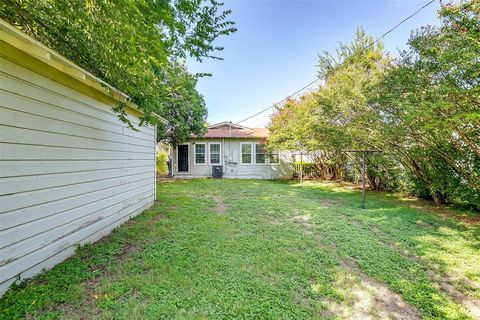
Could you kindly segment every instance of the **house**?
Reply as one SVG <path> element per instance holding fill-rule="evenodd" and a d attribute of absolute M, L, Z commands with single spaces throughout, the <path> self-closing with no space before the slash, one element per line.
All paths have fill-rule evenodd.
<path fill-rule="evenodd" d="M 292 171 L 291 156 L 286 153 L 275 151 L 267 151 L 265 144 L 268 138 L 268 130 L 264 128 L 249 128 L 227 122 L 222 122 L 208 126 L 206 134 L 201 137 L 193 136 L 184 143 L 179 144 L 172 149 L 171 157 L 172 161 L 173 175 L 178 178 L 195 178 L 216 176 L 226 178 L 263 179 L 287 179 L 292 177 Z"/>
<path fill-rule="evenodd" d="M 11 284 L 50 268 L 73 254 L 76 246 L 97 240 L 109 233 L 115 227 L 153 205 L 156 193 L 155 160 L 156 127 L 151 126 L 139 127 L 137 131 L 131 129 L 121 122 L 111 108 L 120 102 L 126 104 L 127 117 L 137 127 L 142 114 L 135 105 L 127 101 L 127 96 L 19 30 L 0 19 L 0 217 L 0 297 Z"/>

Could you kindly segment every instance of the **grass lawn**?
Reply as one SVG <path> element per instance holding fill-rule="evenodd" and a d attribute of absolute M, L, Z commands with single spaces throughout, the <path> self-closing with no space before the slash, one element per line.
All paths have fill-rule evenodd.
<path fill-rule="evenodd" d="M 333 184 L 230 180 L 191 180 L 158 184 L 158 202 L 155 206 L 119 228 L 110 236 L 95 244 L 79 248 L 78 253 L 66 262 L 8 292 L 0 301 L 0 318 L 7 319 L 21 317 L 33 318 L 134 319 L 300 319 L 333 318 L 466 319 L 480 317 L 480 226 L 460 221 L 460 217 L 451 217 L 413 201 L 402 201 L 388 194 L 370 192 L 367 196 L 367 210 L 359 210 L 360 192 Z"/>

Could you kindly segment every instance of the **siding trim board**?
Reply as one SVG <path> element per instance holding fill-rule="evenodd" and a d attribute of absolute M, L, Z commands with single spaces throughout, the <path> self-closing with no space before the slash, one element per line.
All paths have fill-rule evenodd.
<path fill-rule="evenodd" d="M 31 277 L 45 269 L 49 269 L 73 254 L 77 245 L 95 241 L 108 234 L 111 230 L 152 205 L 156 196 L 155 160 L 156 126 L 146 126 L 133 130 L 120 121 L 112 109 L 119 101 L 125 102 L 128 97 L 29 37 L 0 19 L 0 124 L 0 296 L 16 281 Z M 126 112 L 129 120 L 136 125 L 140 122 L 141 113 L 133 103 L 127 102 Z"/>

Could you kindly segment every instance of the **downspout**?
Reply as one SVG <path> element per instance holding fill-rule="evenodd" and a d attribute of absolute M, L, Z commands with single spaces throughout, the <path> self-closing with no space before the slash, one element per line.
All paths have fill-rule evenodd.
<path fill-rule="evenodd" d="M 157 143 L 157 125 L 155 125 L 154 128 L 154 201 L 158 200 L 157 199 L 157 179 L 156 181 L 157 175 L 157 163 L 156 159 L 157 153 L 156 147 Z"/>
<path fill-rule="evenodd" d="M 222 153 L 223 169 L 223 175 L 221 176 L 224 176 L 227 170 L 227 162 L 225 160 L 225 148 L 224 137 L 222 137 L 222 145 L 221 149 Z"/>
<path fill-rule="evenodd" d="M 232 125 L 232 121 L 230 121 L 229 132 L 229 151 L 228 158 L 229 156 L 229 161 L 232 161 L 233 157 L 233 155 L 231 147 L 231 135 Z"/>

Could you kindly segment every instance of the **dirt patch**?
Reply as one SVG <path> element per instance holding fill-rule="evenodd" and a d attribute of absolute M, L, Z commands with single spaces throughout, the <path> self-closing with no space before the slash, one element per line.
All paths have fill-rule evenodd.
<path fill-rule="evenodd" d="M 293 212 L 293 216 L 291 217 L 291 221 L 297 223 L 301 225 L 307 229 L 311 229 L 314 227 L 313 226 L 309 221 L 311 217 L 307 214 L 302 214 L 300 210 L 298 208 L 294 208 Z"/>
<path fill-rule="evenodd" d="M 101 280 L 112 276 L 112 274 L 107 271 L 102 267 L 92 271 L 98 273 L 95 277 L 87 280 L 83 283 L 87 298 L 79 305 L 75 305 L 68 303 L 56 303 L 49 305 L 40 312 L 61 312 L 62 314 L 61 319 L 73 319 L 86 320 L 99 317 L 103 310 L 95 305 L 95 300 L 103 298 L 98 294 L 96 294 L 96 287 L 100 284 Z M 38 319 L 40 315 L 36 314 L 26 314 L 24 319 Z"/>
<path fill-rule="evenodd" d="M 138 290 L 134 290 L 131 295 L 132 298 L 138 299 L 141 295 L 139 291 Z"/>
<path fill-rule="evenodd" d="M 358 266 L 352 261 L 343 261 L 340 266 L 336 283 L 335 282 L 336 289 L 344 298 L 343 302 L 332 301 L 328 301 L 327 308 L 322 314 L 322 316 L 330 317 L 332 315 L 341 319 L 396 319 L 400 320 L 421 319 L 420 312 L 404 300 L 402 296 L 392 291 L 388 286 L 373 279 L 364 274 Z M 305 229 L 305 234 L 311 234 L 314 227 L 311 223 L 309 215 L 302 215 L 298 209 L 295 209 L 292 221 L 301 224 Z M 316 290 L 315 284 L 311 284 L 312 291 Z M 316 240 L 321 243 L 320 237 L 315 235 Z M 335 250 L 335 244 L 332 244 L 330 249 Z M 344 219 L 349 219 L 345 215 Z"/>
<path fill-rule="evenodd" d="M 430 223 L 422 220 L 416 220 L 415 222 L 416 224 L 421 226 L 425 228 L 431 229 L 435 227 Z"/>
<path fill-rule="evenodd" d="M 283 225 L 283 222 L 278 219 L 274 218 L 272 218 L 269 220 L 272 225 Z"/>
<path fill-rule="evenodd" d="M 99 284 L 102 279 L 107 278 L 111 278 L 112 274 L 107 270 L 106 266 L 102 265 L 96 267 L 92 267 L 92 270 L 91 270 L 94 275 L 94 277 L 86 280 L 84 283 L 86 289 L 93 289 Z"/>
<path fill-rule="evenodd" d="M 138 247 L 133 245 L 128 242 L 123 247 L 121 255 L 119 257 L 120 260 L 122 261 L 126 260 L 128 256 L 139 251 L 139 249 Z"/>
<path fill-rule="evenodd" d="M 95 277 L 91 279 L 88 279 L 85 283 L 85 287 L 89 289 L 93 289 L 99 284 L 101 280 L 104 275 L 105 274 L 101 273 Z"/>
<path fill-rule="evenodd" d="M 128 220 L 121 225 L 127 228 L 129 228 L 135 225 L 136 223 L 137 225 L 137 220 L 135 219 L 130 219 Z"/>
<path fill-rule="evenodd" d="M 227 207 L 224 203 L 222 198 L 218 196 L 213 196 L 213 200 L 214 200 L 216 204 L 215 211 L 218 215 L 223 215 L 226 213 Z"/>
<path fill-rule="evenodd" d="M 398 320 L 422 319 L 419 311 L 409 304 L 398 294 L 392 291 L 388 286 L 373 279 L 364 274 L 353 262 L 348 262 L 344 261 L 340 266 L 336 286 L 337 291 L 344 296 L 343 302 L 334 302 L 328 304 L 329 311 L 341 319 L 400 319 Z"/>
<path fill-rule="evenodd" d="M 459 290 L 458 287 L 468 288 L 469 291 L 475 291 L 480 289 L 477 284 L 464 277 L 460 278 L 448 275 L 442 275 L 438 265 L 429 265 L 429 267 L 437 270 L 428 270 L 429 278 L 436 284 L 437 289 L 444 292 L 454 300 L 466 308 L 474 318 L 480 319 L 480 301 Z M 423 260 L 423 258 L 413 254 L 406 249 L 401 247 L 398 243 L 393 243 L 386 238 L 379 229 L 374 226 L 369 226 L 372 231 L 377 235 L 377 237 L 381 242 L 397 252 L 402 256 L 407 259 L 413 260 L 423 265 L 428 262 Z M 341 217 L 348 220 L 352 224 L 360 226 L 360 222 L 357 220 L 342 214 Z M 433 227 L 430 223 L 418 220 L 414 222 L 426 228 L 431 228 Z"/>
<path fill-rule="evenodd" d="M 475 319 L 480 319 L 480 302 L 479 300 L 469 296 L 456 288 L 453 284 L 454 283 L 464 282 L 468 286 L 475 290 L 479 289 L 477 285 L 471 281 L 467 279 L 455 279 L 454 277 L 446 275 L 447 276 L 441 276 L 433 271 L 429 271 L 429 277 L 435 281 L 439 289 L 443 291 L 447 294 L 454 300 L 459 303 L 463 305 Z"/>
<path fill-rule="evenodd" d="M 67 304 L 62 305 L 61 308 L 64 312 L 66 319 L 73 319 L 86 320 L 94 318 L 98 318 L 102 313 L 102 309 L 94 305 L 94 301 L 91 301 L 85 305 L 79 307 L 75 307 L 71 305 Z"/>
<path fill-rule="evenodd" d="M 94 318 L 98 318 L 102 312 L 102 310 L 94 305 L 93 301 L 89 301 L 79 306 L 74 306 L 71 304 L 61 303 L 45 309 L 44 312 L 54 312 L 63 311 L 60 318 L 65 319 L 69 319 L 88 320 Z M 24 319 L 31 320 L 39 318 L 37 314 L 26 314 Z"/>
<path fill-rule="evenodd" d="M 170 183 L 175 181 L 176 180 L 172 177 L 170 177 L 166 174 L 157 174 L 156 178 L 156 182 L 159 183 Z"/>
<path fill-rule="evenodd" d="M 309 223 L 310 217 L 309 215 L 296 215 L 292 217 L 292 221 L 296 222 L 308 227 L 312 227 L 313 226 Z"/>
<path fill-rule="evenodd" d="M 299 224 L 303 227 L 303 233 L 308 236 L 312 236 L 314 237 L 316 241 L 320 242 L 320 235 L 314 232 L 314 227 L 311 223 L 310 221 L 311 217 L 309 214 L 301 214 L 299 209 L 295 208 L 294 210 L 294 214 L 291 219 L 292 222 Z"/>
<path fill-rule="evenodd" d="M 168 219 L 168 216 L 162 213 L 158 213 L 160 214 L 157 214 L 153 217 L 151 221 L 154 223 L 156 223 L 162 220 L 164 220 Z"/>

